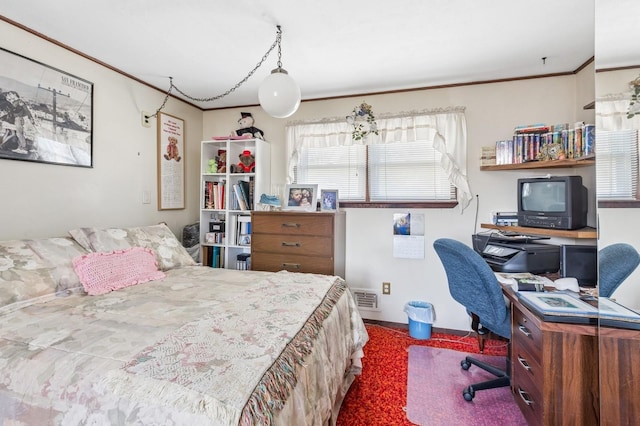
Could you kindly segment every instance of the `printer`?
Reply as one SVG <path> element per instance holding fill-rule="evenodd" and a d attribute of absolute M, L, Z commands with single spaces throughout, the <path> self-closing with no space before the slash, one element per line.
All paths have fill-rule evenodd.
<path fill-rule="evenodd" d="M 536 241 L 549 238 L 521 236 L 506 236 L 499 234 L 494 233 L 487 235 L 477 234 L 473 235 L 473 249 L 480 254 L 493 271 L 510 273 L 527 272 L 534 274 L 557 273 L 560 268 L 560 247 L 555 245 L 540 243 Z"/>

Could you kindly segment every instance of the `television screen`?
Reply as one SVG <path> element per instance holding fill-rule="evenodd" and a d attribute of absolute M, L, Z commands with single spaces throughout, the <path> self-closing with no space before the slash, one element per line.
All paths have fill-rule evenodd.
<path fill-rule="evenodd" d="M 580 286 L 587 287 L 595 287 L 597 283 L 597 246 L 593 245 L 563 245 L 561 249 L 560 264 L 561 268 L 560 273 L 560 277 L 573 277 L 577 279 Z"/>
<path fill-rule="evenodd" d="M 521 201 L 523 211 L 548 212 L 566 212 L 566 182 L 562 181 L 541 181 L 539 182 L 528 182 L 522 184 Z"/>

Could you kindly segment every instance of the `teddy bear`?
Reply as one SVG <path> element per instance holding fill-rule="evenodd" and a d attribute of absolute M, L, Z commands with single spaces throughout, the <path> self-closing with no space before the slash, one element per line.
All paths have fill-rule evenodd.
<path fill-rule="evenodd" d="M 173 137 L 169 137 L 168 139 L 167 152 L 163 157 L 167 160 L 175 159 L 176 162 L 180 162 L 181 158 L 179 154 L 178 142 L 177 138 Z"/>
<path fill-rule="evenodd" d="M 253 154 L 252 154 L 250 150 L 244 150 L 239 156 L 240 162 L 236 165 L 231 165 L 231 173 L 251 173 L 255 172 L 255 158 Z"/>
<path fill-rule="evenodd" d="M 263 131 L 255 127 L 254 126 L 254 120 L 251 113 L 247 112 L 241 112 L 241 117 L 238 121 L 239 129 L 234 132 L 233 136 L 241 136 L 247 134 L 255 138 L 264 139 L 264 135 Z"/>
<path fill-rule="evenodd" d="M 218 149 L 217 164 L 217 172 L 220 173 L 226 173 L 227 169 L 226 160 L 226 154 L 227 156 L 226 150 L 224 150 L 220 149 L 219 151 Z"/>

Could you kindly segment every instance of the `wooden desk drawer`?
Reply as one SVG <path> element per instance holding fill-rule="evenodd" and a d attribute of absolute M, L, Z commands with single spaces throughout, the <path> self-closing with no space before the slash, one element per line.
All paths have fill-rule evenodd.
<path fill-rule="evenodd" d="M 544 381 L 544 373 L 541 365 L 523 345 L 522 346 L 518 340 L 512 341 L 511 353 L 512 357 L 513 376 L 517 377 L 528 376 L 540 395 L 541 395 Z"/>
<path fill-rule="evenodd" d="M 252 229 L 257 233 L 288 235 L 311 235 L 332 236 L 334 231 L 333 224 L 333 217 L 329 215 L 315 214 L 294 214 L 278 213 L 278 216 L 274 215 L 255 213 L 252 216 Z"/>
<path fill-rule="evenodd" d="M 291 254 L 324 257 L 332 257 L 333 253 L 333 241 L 331 237 L 296 235 L 274 235 L 254 233 L 252 239 L 252 249 L 254 252 L 263 252 L 281 254 Z"/>
<path fill-rule="evenodd" d="M 521 374 L 519 375 L 514 375 L 513 379 L 512 387 L 514 391 L 514 398 L 521 411 L 527 420 L 528 425 L 542 425 L 544 410 L 544 403 L 540 389 L 536 386 L 526 374 Z"/>
<path fill-rule="evenodd" d="M 529 357 L 534 360 L 538 365 L 542 365 L 541 352 L 543 338 L 542 333 L 536 321 L 535 320 L 518 309 L 514 307 L 512 314 L 513 315 L 512 328 L 512 342 L 516 342 Z"/>
<path fill-rule="evenodd" d="M 330 257 L 323 258 L 285 254 L 274 254 L 254 251 L 251 256 L 252 270 L 272 271 L 276 272 L 282 270 L 287 270 L 293 272 L 313 273 L 333 275 L 334 267 L 334 259 Z"/>

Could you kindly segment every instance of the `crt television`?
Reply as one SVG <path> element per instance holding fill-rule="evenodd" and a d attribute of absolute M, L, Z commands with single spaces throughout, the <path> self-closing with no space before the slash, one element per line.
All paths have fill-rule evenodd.
<path fill-rule="evenodd" d="M 517 180 L 518 214 L 518 226 L 545 228 L 553 228 L 567 230 L 578 229 L 586 226 L 588 205 L 588 191 L 583 185 L 581 176 L 550 176 L 546 177 L 522 178 Z"/>

